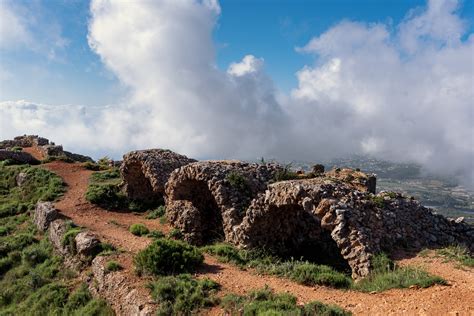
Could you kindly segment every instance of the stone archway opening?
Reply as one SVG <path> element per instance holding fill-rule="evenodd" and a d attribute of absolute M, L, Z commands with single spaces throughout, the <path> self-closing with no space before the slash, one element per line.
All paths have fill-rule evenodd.
<path fill-rule="evenodd" d="M 300 205 L 294 204 L 288 204 L 286 205 L 269 205 L 265 216 L 254 219 L 250 229 L 248 231 L 252 245 L 252 247 L 263 248 L 276 255 L 286 259 L 290 258 L 306 260 L 313 263 L 329 265 L 340 271 L 350 272 L 350 267 L 347 261 L 343 257 L 337 244 L 332 238 L 330 232 L 321 227 L 321 223 L 319 218 L 303 209 Z"/>
<path fill-rule="evenodd" d="M 214 197 L 208 187 L 207 183 L 204 181 L 188 179 L 179 183 L 179 185 L 174 188 L 173 197 L 176 202 L 180 200 L 190 202 L 195 209 L 197 209 L 197 215 L 192 219 L 196 224 L 194 233 L 200 235 L 200 244 L 206 244 L 224 240 L 225 236 L 224 232 L 222 215 Z"/>
<path fill-rule="evenodd" d="M 152 203 L 161 204 L 164 202 L 163 195 L 155 192 L 154 191 L 149 179 L 147 178 L 142 170 L 142 164 L 137 161 L 129 162 L 126 166 L 122 171 L 122 176 L 125 184 L 123 189 L 129 198 L 133 200 L 138 200 L 142 201 L 146 203 Z"/>

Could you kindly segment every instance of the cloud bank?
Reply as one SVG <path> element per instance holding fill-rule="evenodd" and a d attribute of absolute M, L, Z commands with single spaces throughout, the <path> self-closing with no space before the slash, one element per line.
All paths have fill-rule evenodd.
<path fill-rule="evenodd" d="M 278 93 L 264 68 L 264 59 L 249 55 L 231 64 L 225 72 L 217 68 L 212 33 L 221 10 L 217 1 L 162 1 L 124 2 L 104 0 L 94 0 L 91 4 L 91 18 L 89 26 L 89 44 L 106 65 L 129 90 L 128 98 L 119 105 L 97 109 L 86 107 L 67 107 L 63 110 L 21 101 L 0 103 L 2 121 L 1 138 L 25 132 L 38 133 L 87 152 L 95 152 L 102 148 L 116 154 L 135 148 L 166 147 L 198 158 L 242 158 L 273 157 L 282 159 L 317 160 L 359 153 L 392 160 L 419 162 L 429 170 L 449 175 L 458 175 L 472 185 L 474 181 L 473 66 L 474 36 L 466 33 L 467 27 L 457 14 L 458 1 L 429 1 L 426 7 L 409 12 L 398 26 L 343 21 L 313 39 L 303 47 L 296 49 L 300 53 L 314 55 L 315 64 L 306 66 L 297 73 L 298 85 L 288 96 Z"/>

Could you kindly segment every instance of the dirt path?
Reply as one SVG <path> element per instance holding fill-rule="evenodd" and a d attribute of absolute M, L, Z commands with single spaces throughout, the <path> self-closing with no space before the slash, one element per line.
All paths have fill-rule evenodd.
<path fill-rule="evenodd" d="M 336 304 L 352 312 L 356 315 L 474 315 L 474 269 L 464 270 L 456 269 L 453 263 L 445 263 L 439 258 L 417 257 L 401 260 L 399 264 L 422 266 L 429 271 L 448 280 L 450 286 L 436 286 L 426 289 L 416 289 L 392 290 L 375 294 L 369 294 L 352 291 L 339 290 L 323 287 L 306 287 L 284 279 L 274 277 L 257 275 L 254 271 L 245 271 L 231 265 L 218 262 L 214 257 L 206 256 L 205 265 L 198 273 L 198 277 L 208 277 L 222 284 L 222 293 L 234 293 L 243 294 L 253 289 L 260 288 L 267 285 L 279 292 L 288 292 L 296 295 L 301 303 L 317 300 L 327 303 Z M 124 258 L 127 268 L 131 271 L 131 254 L 141 250 L 151 241 L 147 238 L 137 237 L 128 232 L 128 227 L 134 223 L 142 223 L 151 229 L 157 229 L 165 232 L 169 231 L 169 226 L 160 224 L 158 220 L 145 220 L 143 215 L 106 211 L 86 201 L 85 196 L 89 177 L 92 172 L 82 168 L 80 164 L 69 164 L 61 162 L 53 162 L 43 166 L 62 177 L 69 187 L 63 198 L 55 206 L 79 225 L 87 227 L 98 234 L 102 239 L 128 251 L 129 255 Z M 219 309 L 213 309 L 209 314 L 220 314 Z"/>

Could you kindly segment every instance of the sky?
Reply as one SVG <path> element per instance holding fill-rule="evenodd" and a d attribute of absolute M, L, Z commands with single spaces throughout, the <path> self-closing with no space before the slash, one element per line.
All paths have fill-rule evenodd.
<path fill-rule="evenodd" d="M 230 158 L 253 159 L 264 156 L 288 160 L 318 160 L 357 154 L 362 154 L 395 161 L 417 162 L 430 171 L 458 177 L 468 185 L 474 184 L 474 94 L 474 1 L 438 0 L 425 1 L 411 0 L 336 0 L 292 1 L 274 0 L 172 0 L 155 1 L 99 0 L 86 1 L 72 0 L 0 0 L 0 140 L 26 133 L 40 134 L 64 145 L 68 149 L 98 157 L 107 154 L 115 158 L 132 149 L 166 147 L 196 158 Z"/>

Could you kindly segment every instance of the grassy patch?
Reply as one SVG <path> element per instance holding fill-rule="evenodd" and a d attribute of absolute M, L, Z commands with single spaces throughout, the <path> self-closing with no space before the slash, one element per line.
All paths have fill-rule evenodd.
<path fill-rule="evenodd" d="M 3 211 L 0 220 L 0 315 L 114 315 L 103 301 L 94 300 L 88 291 L 86 286 L 82 286 L 71 293 L 71 280 L 75 275 L 71 270 L 65 269 L 62 265 L 62 259 L 53 254 L 52 246 L 47 239 L 38 234 L 28 215 L 28 210 L 32 209 L 38 200 L 55 200 L 64 192 L 65 188 L 61 179 L 50 172 L 43 169 L 26 166 L 0 166 L 0 207 Z M 15 177 L 21 172 L 26 173 L 26 179 L 21 187 L 16 186 Z"/>
<path fill-rule="evenodd" d="M 148 286 L 151 291 L 152 298 L 160 305 L 156 315 L 188 315 L 195 314 L 199 309 L 217 305 L 218 301 L 214 294 L 220 289 L 217 283 L 208 279 L 197 280 L 193 278 L 188 274 L 182 274 L 180 275 L 163 277 L 154 282 L 150 283 Z"/>
<path fill-rule="evenodd" d="M 250 193 L 250 189 L 249 185 L 245 176 L 237 172 L 230 172 L 226 177 L 226 179 L 233 188 L 237 190 L 246 195 Z"/>
<path fill-rule="evenodd" d="M 373 272 L 367 277 L 354 285 L 354 289 L 365 292 L 379 292 L 395 288 L 407 288 L 414 286 L 424 288 L 437 284 L 445 285 L 446 281 L 437 276 L 434 276 L 419 268 L 409 267 L 399 267 L 384 254 L 379 254 L 374 257 L 372 262 L 373 266 Z"/>
<path fill-rule="evenodd" d="M 205 260 L 199 249 L 184 242 L 176 240 L 166 239 L 157 239 L 145 249 L 141 251 L 135 256 L 134 261 L 137 274 L 147 274 L 162 275 L 192 272 Z"/>
<path fill-rule="evenodd" d="M 181 240 L 183 239 L 183 235 L 181 231 L 182 230 L 176 229 L 178 228 L 174 228 L 169 232 L 168 237 L 168 238 L 177 240 Z"/>
<path fill-rule="evenodd" d="M 106 273 L 117 271 L 119 271 L 123 269 L 123 267 L 116 261 L 112 260 L 107 262 L 106 267 L 105 269 Z"/>
<path fill-rule="evenodd" d="M 154 230 L 150 232 L 147 236 L 148 237 L 156 239 L 160 239 L 165 237 L 165 235 L 162 231 L 156 230 Z"/>
<path fill-rule="evenodd" d="M 121 181 L 119 169 L 114 167 L 103 166 L 103 168 L 98 170 L 104 170 L 92 173 L 86 194 L 86 199 L 90 202 L 108 210 L 129 210 L 135 212 L 142 212 L 147 210 L 154 206 L 150 204 L 128 199 L 126 195 L 121 191 L 120 186 Z"/>
<path fill-rule="evenodd" d="M 232 246 L 227 244 L 216 244 L 210 246 L 202 247 L 203 251 L 215 256 L 221 261 L 226 262 L 230 262 L 241 267 L 255 268 L 259 273 L 273 275 L 290 279 L 298 283 L 306 285 L 324 285 L 339 288 L 349 288 L 352 284 L 352 279 L 343 273 L 339 272 L 328 266 L 311 263 L 306 261 L 296 260 L 283 260 L 277 257 L 260 252 L 252 251 L 239 250 Z"/>
<path fill-rule="evenodd" d="M 134 235 L 139 236 L 143 236 L 148 234 L 149 233 L 149 229 L 143 224 L 139 223 L 135 224 L 132 224 L 129 229 L 130 232 Z"/>
<path fill-rule="evenodd" d="M 460 265 L 468 267 L 474 267 L 474 257 L 470 256 L 468 251 L 466 247 L 457 245 L 458 246 L 451 246 L 437 250 L 436 253 L 450 260 L 457 261 Z"/>
<path fill-rule="evenodd" d="M 160 218 L 165 215 L 166 211 L 166 207 L 162 205 L 157 208 L 147 213 L 145 217 L 147 219 L 155 219 Z"/>
<path fill-rule="evenodd" d="M 290 294 L 284 293 L 280 294 L 276 294 L 269 288 L 268 287 L 254 291 L 245 296 L 239 296 L 234 294 L 226 295 L 222 300 L 221 304 L 226 314 L 235 315 L 321 315 L 336 316 L 343 315 L 351 315 L 351 313 L 333 305 L 328 305 L 315 301 L 302 306 L 297 304 L 297 298 Z"/>
<path fill-rule="evenodd" d="M 273 180 L 276 182 L 289 180 L 298 179 L 299 177 L 297 173 L 291 169 L 291 164 L 286 164 L 283 169 L 276 172 Z"/>

